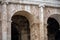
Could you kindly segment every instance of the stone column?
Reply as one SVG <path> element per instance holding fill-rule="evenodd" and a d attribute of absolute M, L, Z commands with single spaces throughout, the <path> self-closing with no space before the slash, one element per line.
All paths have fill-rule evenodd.
<path fill-rule="evenodd" d="M 31 34 L 31 40 L 39 40 L 39 28 L 38 23 L 33 23 L 30 29 L 31 31 L 30 30 Z"/>
<path fill-rule="evenodd" d="M 40 40 L 44 40 L 44 5 L 39 5 L 39 10 L 40 8 L 39 13 L 40 11 L 39 15 L 40 25 Z"/>
<path fill-rule="evenodd" d="M 2 40 L 2 25 L 1 14 L 3 13 L 0 13 L 0 40 Z"/>
<path fill-rule="evenodd" d="M 2 4 L 2 40 L 7 40 L 7 6 L 5 2 L 3 3 Z"/>
<path fill-rule="evenodd" d="M 48 40 L 48 37 L 47 32 L 48 34 L 47 27 L 47 23 L 44 24 L 44 29 L 45 33 L 44 31 L 45 39 L 46 40 Z M 45 20 L 44 19 L 44 21 L 45 21 Z"/>
<path fill-rule="evenodd" d="M 8 20 L 8 24 L 7 31 L 7 40 L 11 40 L 11 25 L 12 21 Z"/>

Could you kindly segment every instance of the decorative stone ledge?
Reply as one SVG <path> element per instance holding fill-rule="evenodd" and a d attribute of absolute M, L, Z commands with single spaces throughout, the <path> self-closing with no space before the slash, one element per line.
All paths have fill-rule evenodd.
<path fill-rule="evenodd" d="M 39 3 L 34 2 L 24 1 L 20 1 L 18 2 L 8 2 L 11 4 L 20 4 L 31 5 L 39 5 Z"/>
<path fill-rule="evenodd" d="M 40 4 L 39 7 L 39 8 L 43 7 L 44 9 L 45 5 L 44 4 Z"/>
<path fill-rule="evenodd" d="M 53 7 L 60 7 L 60 2 L 56 1 L 57 2 L 53 1 L 55 2 L 51 1 L 53 2 L 49 1 L 38 1 L 40 2 L 36 1 L 37 2 L 33 1 L 8 1 L 10 2 L 6 1 L 7 2 L 0 1 L 0 4 L 5 4 L 3 3 L 10 4 L 19 4 L 30 5 L 39 5 L 37 6 L 42 5 Z"/>
<path fill-rule="evenodd" d="M 55 7 L 60 7 L 60 2 L 56 1 L 40 1 L 40 5 L 43 4 L 46 6 Z"/>
<path fill-rule="evenodd" d="M 29 5 L 39 5 L 39 3 L 34 2 L 22 1 L 15 1 L 3 2 L 1 0 L 0 4 L 5 4 L 3 3 L 10 4 L 18 4 Z"/>

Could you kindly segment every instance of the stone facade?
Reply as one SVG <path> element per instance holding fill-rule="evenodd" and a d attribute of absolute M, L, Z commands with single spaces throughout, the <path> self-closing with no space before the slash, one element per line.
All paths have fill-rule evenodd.
<path fill-rule="evenodd" d="M 39 3 L 33 2 L 27 2 L 29 1 L 24 2 L 20 1 L 22 2 L 13 2 L 15 1 L 11 2 L 2 2 L 4 1 L 0 2 L 0 40 L 11 40 L 11 27 L 12 19 L 11 21 L 12 17 L 12 16 L 17 15 L 22 15 L 26 17 L 29 21 L 30 25 L 29 28 L 30 26 L 30 34 L 31 40 L 48 40 L 47 33 L 48 35 L 47 30 L 47 24 L 48 26 L 47 21 L 49 17 L 54 17 L 50 15 L 58 14 L 59 16 L 60 12 L 60 5 L 59 4 L 55 4 L 58 6 L 55 6 L 52 2 L 52 6 L 49 4 L 48 4 L 41 2 L 42 3 L 38 2 Z M 59 18 L 58 21 L 59 20 L 60 20 Z M 59 21 L 59 22 L 60 22 L 60 21 Z"/>

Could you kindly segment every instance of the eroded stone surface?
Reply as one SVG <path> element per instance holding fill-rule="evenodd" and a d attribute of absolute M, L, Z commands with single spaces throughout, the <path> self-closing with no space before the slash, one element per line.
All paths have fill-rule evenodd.
<path fill-rule="evenodd" d="M 11 40 L 11 23 L 12 22 L 11 19 L 13 15 L 23 15 L 23 16 L 27 17 L 28 20 L 29 20 L 30 23 L 30 26 L 29 27 L 30 27 L 30 35 L 31 35 L 31 40 L 48 40 L 48 38 L 47 35 L 48 33 L 47 33 L 47 20 L 51 15 L 53 15 L 53 14 L 60 14 L 60 8 L 55 8 L 55 7 L 43 7 L 43 11 L 41 12 L 41 10 L 40 7 L 36 5 L 26 5 L 26 4 L 23 5 L 23 4 L 8 4 L 8 5 L 7 4 L 2 4 L 2 5 L 0 5 L 0 19 L 2 19 L 2 20 L 0 20 L 0 33 L 2 33 L 0 34 L 1 36 L 0 36 L 0 40 Z M 42 17 L 42 15 L 41 15 L 43 13 L 43 17 Z M 2 37 L 2 35 L 3 35 L 4 37 Z M 43 22 L 45 22 L 43 23 Z M 3 34 L 1 35 L 1 34 Z M 43 34 L 41 35 L 41 34 Z M 40 37 L 42 37 L 40 38 Z M 42 18 L 43 18 L 43 19 Z M 42 20 L 41 19 L 42 19 Z M 59 19 L 58 20 L 59 20 Z M 42 29 L 41 29 L 42 28 Z M 42 33 L 41 32 L 42 32 Z M 4 34 L 4 35 L 3 35 Z M 2 38 L 1 37 L 2 37 Z M 3 39 L 2 39 L 3 38 Z"/>

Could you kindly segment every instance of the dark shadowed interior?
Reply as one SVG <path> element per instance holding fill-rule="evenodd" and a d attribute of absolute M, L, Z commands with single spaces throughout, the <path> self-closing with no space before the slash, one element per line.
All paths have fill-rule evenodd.
<path fill-rule="evenodd" d="M 12 17 L 11 30 L 11 40 L 30 40 L 30 32 L 29 23 L 28 19 L 24 16 L 19 15 L 15 15 Z"/>
<path fill-rule="evenodd" d="M 59 24 L 57 20 L 53 18 L 49 17 L 47 21 L 48 26 L 47 27 L 48 35 L 47 33 L 48 37 L 48 40 L 60 40 L 60 35 Z"/>

